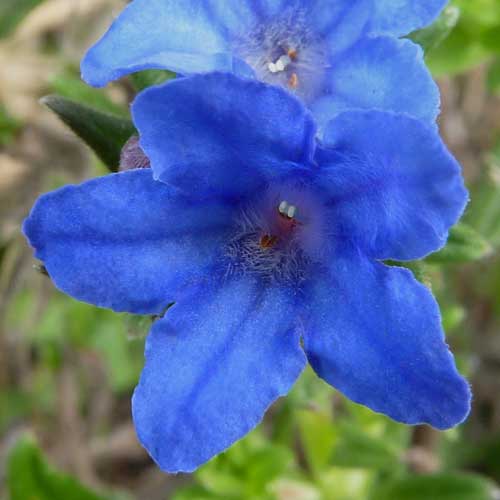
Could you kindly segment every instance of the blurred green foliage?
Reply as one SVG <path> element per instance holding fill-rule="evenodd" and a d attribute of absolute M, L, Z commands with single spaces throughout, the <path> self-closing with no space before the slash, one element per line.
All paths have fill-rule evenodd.
<path fill-rule="evenodd" d="M 175 78 L 175 74 L 169 71 L 163 70 L 146 70 L 138 73 L 134 73 L 129 77 L 134 87 L 138 91 L 140 91 L 151 86 L 156 85 L 162 84 L 168 80 Z"/>
<path fill-rule="evenodd" d="M 462 72 L 489 60 L 499 59 L 500 55 L 500 2 L 496 0 L 453 0 L 448 8 L 458 8 L 460 15 L 455 26 L 448 35 L 438 46 L 432 48 L 427 54 L 427 61 L 431 69 L 436 76 L 451 75 Z"/>
<path fill-rule="evenodd" d="M 57 472 L 46 463 L 40 451 L 33 440 L 28 435 L 19 439 L 9 456 L 7 478 L 11 500 L 105 500 L 105 498 L 81 486 L 75 479 Z"/>
<path fill-rule="evenodd" d="M 74 67 L 68 67 L 64 72 L 54 75 L 51 80 L 51 86 L 53 93 L 57 95 L 77 103 L 83 103 L 87 106 L 103 113 L 113 114 L 119 117 L 125 118 L 129 118 L 129 111 L 125 106 L 115 103 L 106 92 L 101 89 L 97 89 L 86 84 L 81 79 L 79 73 L 79 69 Z"/>
<path fill-rule="evenodd" d="M 6 315 L 5 322 L 7 328 L 13 328 L 24 333 L 24 341 L 28 342 L 37 360 L 36 366 L 40 370 L 37 374 L 32 392 L 25 394 L 33 404 L 38 404 L 40 409 L 49 411 L 54 408 L 55 375 L 62 366 L 64 355 L 68 347 L 98 353 L 102 358 L 107 371 L 107 380 L 116 394 L 129 391 L 136 385 L 143 363 L 144 336 L 152 321 L 146 317 L 139 322 L 132 322 L 127 315 L 121 315 L 75 301 L 68 302 L 66 297 L 58 293 L 53 295 L 47 305 L 40 320 L 33 323 L 32 319 L 38 316 L 37 309 L 41 306 L 35 299 L 35 294 L 25 289 L 11 305 Z M 0 418 L 0 431 L 9 422 L 3 422 Z M 2 418 L 7 418 L 10 410 L 2 413 Z"/>
<path fill-rule="evenodd" d="M 178 488 L 169 498 L 176 500 L 240 499 L 249 500 L 484 500 L 499 498 L 500 464 L 500 435 L 478 440 L 471 438 L 463 427 L 441 434 L 428 450 L 416 440 L 418 432 L 429 433 L 428 429 L 406 427 L 342 398 L 307 369 L 288 397 L 273 406 L 263 424 L 242 440 L 198 470 L 188 485 Z M 31 418 L 52 431 L 58 410 L 58 384 L 61 371 L 74 360 L 67 353 L 96 357 L 105 369 L 111 396 L 128 400 L 139 376 L 143 361 L 144 338 L 153 318 L 120 315 L 80 303 L 53 291 L 47 301 L 39 279 L 36 286 L 17 290 L 2 320 L 6 330 L 14 331 L 29 350 L 31 366 L 30 383 L 0 387 L 0 434 Z M 469 374 L 474 363 L 467 315 L 457 291 L 462 272 L 472 270 L 465 275 L 481 303 L 500 318 L 500 264 L 497 253 L 500 246 L 500 143 L 487 155 L 481 176 L 470 187 L 472 200 L 462 224 L 453 229 L 447 247 L 422 262 L 406 263 L 424 283 L 432 287 L 441 305 L 443 321 L 462 371 Z M 457 74 L 483 63 L 488 69 L 487 92 L 500 92 L 500 0 L 454 0 L 434 25 L 410 36 L 425 49 L 428 63 L 436 76 Z M 133 131 L 126 106 L 112 99 L 110 91 L 93 89 L 80 82 L 77 67 L 70 66 L 50 79 L 48 91 L 59 95 L 44 102 L 88 144 L 108 168 L 116 168 L 121 147 Z M 24 435 L 13 444 L 7 459 L 6 484 L 10 500 L 116 500 L 116 493 L 94 493 L 69 476 L 57 471 L 32 438 Z M 0 0 L 0 38 L 8 36 L 28 12 L 43 0 Z M 142 72 L 129 78 L 127 91 L 131 93 L 174 77 L 170 72 Z M 12 142 L 22 125 L 0 105 L 0 146 Z M 82 387 L 78 402 L 82 413 L 88 410 L 91 388 Z M 0 261 L 5 268 L 5 250 Z"/>
<path fill-rule="evenodd" d="M 15 119 L 9 115 L 5 108 L 0 104 L 0 146 L 4 146 L 11 142 L 21 127 L 20 123 Z"/>
<path fill-rule="evenodd" d="M 3 0 L 0 4 L 0 39 L 4 38 L 11 34 L 17 26 L 32 9 L 43 2 L 45 0 Z"/>
<path fill-rule="evenodd" d="M 428 262 L 441 264 L 452 263 L 456 263 L 473 261 L 481 259 L 492 253 L 492 245 L 472 227 L 464 223 L 459 223 L 452 228 L 446 246 L 440 251 L 435 253 L 426 259 Z"/>

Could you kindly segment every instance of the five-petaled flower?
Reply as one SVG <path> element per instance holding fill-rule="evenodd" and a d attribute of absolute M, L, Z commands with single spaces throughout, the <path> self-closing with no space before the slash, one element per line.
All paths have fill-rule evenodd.
<path fill-rule="evenodd" d="M 376 111 L 343 112 L 325 128 L 324 144 L 317 144 L 313 118 L 297 98 L 277 87 L 223 73 L 188 77 L 143 92 L 133 104 L 133 115 L 152 168 L 131 170 L 63 188 L 39 198 L 23 229 L 57 287 L 76 298 L 119 311 L 146 314 L 160 313 L 171 301 L 176 303 L 154 324 L 147 340 L 145 367 L 133 398 L 133 415 L 139 439 L 164 471 L 191 471 L 255 427 L 270 404 L 290 389 L 308 360 L 317 374 L 353 400 L 407 424 L 427 423 L 442 430 L 462 422 L 470 408 L 469 386 L 458 373 L 444 339 L 438 307 L 429 290 L 406 269 L 383 265 L 381 259 L 416 260 L 443 246 L 449 229 L 463 212 L 467 197 L 458 166 L 433 129 L 408 116 Z"/>
<path fill-rule="evenodd" d="M 321 129 L 339 112 L 349 109 L 379 109 L 406 113 L 430 123 L 434 122 L 439 110 L 439 93 L 424 63 L 421 49 L 410 41 L 396 38 L 428 23 L 438 15 L 447 0 L 261 0 L 133 0 L 99 42 L 89 50 L 82 63 L 82 76 L 88 83 L 99 86 L 130 73 L 146 69 L 165 68 L 184 75 L 212 71 L 230 71 L 242 76 L 253 76 L 265 82 L 283 86 L 304 100 L 312 111 Z"/>

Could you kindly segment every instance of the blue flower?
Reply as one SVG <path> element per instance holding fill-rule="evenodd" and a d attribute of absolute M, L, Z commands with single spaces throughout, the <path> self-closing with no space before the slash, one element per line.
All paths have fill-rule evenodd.
<path fill-rule="evenodd" d="M 470 387 L 459 374 L 444 339 L 438 306 L 428 289 L 405 268 L 384 266 L 382 259 L 418 259 L 443 246 L 450 226 L 459 218 L 468 199 L 458 166 L 433 129 L 408 116 L 376 111 L 343 112 L 326 127 L 323 145 L 316 144 L 314 120 L 298 99 L 277 87 L 223 73 L 186 77 L 141 93 L 133 105 L 134 120 L 153 168 L 131 170 L 63 188 L 40 197 L 25 223 L 24 232 L 58 288 L 76 298 L 118 311 L 146 314 L 160 313 L 169 303 L 176 302 L 154 325 L 147 340 L 145 367 L 133 398 L 133 415 L 138 436 L 160 467 L 168 472 L 191 471 L 257 426 L 269 405 L 288 392 L 308 360 L 318 375 L 352 399 L 405 424 L 427 423 L 442 430 L 460 423 L 469 412 Z"/>
<path fill-rule="evenodd" d="M 234 72 L 241 76 L 253 76 L 268 83 L 281 85 L 302 98 L 312 111 L 321 128 L 339 112 L 349 109 L 380 109 L 406 113 L 433 124 L 439 111 L 439 93 L 424 63 L 421 49 L 408 40 L 400 40 L 392 36 L 404 34 L 431 21 L 445 4 L 444 0 L 405 0 L 396 2 L 384 0 L 135 0 L 127 6 L 104 36 L 86 55 L 82 63 L 82 76 L 89 84 L 99 86 L 130 73 L 146 69 L 165 68 L 185 75 L 216 70 Z"/>

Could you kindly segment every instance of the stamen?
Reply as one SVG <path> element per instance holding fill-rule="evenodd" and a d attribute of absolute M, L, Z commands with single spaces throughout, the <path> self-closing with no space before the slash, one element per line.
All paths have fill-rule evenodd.
<path fill-rule="evenodd" d="M 299 83 L 298 76 L 296 73 L 293 73 L 290 78 L 288 83 L 290 87 L 295 89 L 297 88 Z"/>
<path fill-rule="evenodd" d="M 296 49 L 289 49 L 287 53 L 291 60 L 294 61 L 297 59 L 298 53 Z"/>
<path fill-rule="evenodd" d="M 273 62 L 268 63 L 268 68 L 271 73 L 276 73 L 284 71 L 287 67 L 291 64 L 292 60 L 288 55 L 282 55 L 277 61 L 273 63 Z"/>
<path fill-rule="evenodd" d="M 286 214 L 288 209 L 288 202 L 284 201 L 282 201 L 279 206 L 279 212 L 283 214 Z"/>
<path fill-rule="evenodd" d="M 260 246 L 264 249 L 273 248 L 271 247 L 275 246 L 279 239 L 275 236 L 269 235 L 265 235 L 261 237 L 260 242 Z"/>
<path fill-rule="evenodd" d="M 284 216 L 290 219 L 296 218 L 295 217 L 297 213 L 297 207 L 293 205 L 291 205 L 286 201 L 282 201 L 278 207 L 278 211 Z"/>

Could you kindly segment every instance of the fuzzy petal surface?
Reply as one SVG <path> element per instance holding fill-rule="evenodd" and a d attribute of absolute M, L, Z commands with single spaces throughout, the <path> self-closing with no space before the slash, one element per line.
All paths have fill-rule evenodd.
<path fill-rule="evenodd" d="M 314 33 L 315 38 L 327 40 L 334 51 L 343 50 L 354 43 L 366 26 L 371 12 L 371 0 L 339 1 L 333 0 L 201 0 L 133 0 L 122 12 L 103 36 L 85 55 L 81 67 L 83 80 L 92 85 L 100 86 L 133 72 L 149 69 L 166 69 L 183 74 L 214 71 L 238 71 L 239 63 L 237 57 L 243 43 L 252 44 L 260 27 L 268 26 L 268 32 L 272 32 L 284 17 L 293 13 L 307 18 L 307 29 Z"/>
<path fill-rule="evenodd" d="M 434 129 L 408 116 L 374 111 L 343 113 L 329 124 L 325 132 L 324 140 L 329 150 L 318 149 L 316 157 L 320 167 L 321 182 L 330 194 L 331 229 L 332 238 L 343 241 L 349 239 L 372 257 L 378 259 L 411 260 L 421 258 L 443 246 L 446 242 L 450 227 L 455 224 L 463 212 L 468 199 L 459 165 L 449 152 Z"/>
<path fill-rule="evenodd" d="M 327 90 L 321 97 L 311 104 L 311 109 L 318 122 L 320 129 L 324 128 L 328 121 L 343 111 L 353 109 L 375 109 L 405 113 L 429 123 L 434 124 L 439 111 L 440 100 L 438 88 L 425 64 L 422 50 L 419 46 L 408 40 L 400 40 L 390 37 L 383 36 L 372 38 L 363 38 L 349 50 L 338 55 L 332 62 L 332 66 L 328 77 Z"/>
<path fill-rule="evenodd" d="M 439 15 L 448 2 L 448 0 L 374 0 L 375 13 L 369 26 L 369 32 L 378 34 L 383 33 L 398 36 L 406 35 L 413 31 L 424 27 L 432 23 Z"/>
<path fill-rule="evenodd" d="M 123 11 L 113 23 L 107 32 L 86 54 L 81 64 L 82 78 L 91 85 L 104 86 L 109 82 L 131 73 L 147 69 L 168 69 L 175 72 L 190 73 L 227 69 L 231 70 L 231 61 L 224 27 L 213 17 L 213 3 L 223 9 L 223 2 L 216 0 L 133 0 Z M 247 2 L 243 1 L 241 5 L 241 16 L 252 15 Z"/>
<path fill-rule="evenodd" d="M 470 390 L 467 383 L 456 370 L 453 358 L 445 342 L 438 305 L 427 288 L 416 280 L 408 269 L 389 267 L 370 261 L 354 250 L 338 256 L 328 270 L 318 274 L 308 289 L 309 315 L 305 323 L 304 343 L 309 361 L 317 374 L 352 400 L 403 423 L 410 424 L 426 423 L 438 429 L 446 429 L 461 423 L 470 411 Z"/>
<path fill-rule="evenodd" d="M 299 11 L 304 11 L 309 23 L 310 30 L 320 37 L 325 40 L 330 56 L 346 49 L 355 43 L 362 35 L 366 31 L 371 15 L 372 0 L 296 0 L 296 9 Z"/>
<path fill-rule="evenodd" d="M 120 311 L 144 314 L 160 313 L 170 303 L 181 295 L 190 283 L 195 283 L 211 271 L 211 266 L 225 237 L 231 218 L 231 208 L 222 203 L 214 201 L 201 203 L 187 198 L 174 189 L 154 180 L 149 169 L 141 169 L 101 177 L 76 186 L 68 186 L 40 197 L 24 224 L 23 230 L 35 252 L 35 256 L 43 262 L 56 286 L 62 291 L 79 300 Z"/>
<path fill-rule="evenodd" d="M 233 279 L 221 284 L 220 280 L 208 283 L 191 296 L 174 305 L 163 319 L 154 324 L 146 345 L 146 364 L 133 397 L 133 417 L 139 439 L 160 467 L 167 472 L 190 472 L 245 435 L 259 423 L 268 407 L 279 397 L 287 393 L 305 366 L 305 356 L 300 346 L 298 333 L 295 324 L 295 303 L 286 290 L 273 287 L 262 288 L 262 284 L 249 278 Z"/>
<path fill-rule="evenodd" d="M 134 122 L 140 133 L 142 147 L 150 160 L 155 177 L 197 196 L 209 195 L 214 193 L 230 198 L 236 198 L 251 192 L 270 180 L 293 171 L 298 165 L 311 163 L 314 152 L 316 129 L 312 117 L 298 100 L 282 89 L 225 73 L 214 73 L 178 79 L 159 87 L 148 89 L 138 96 L 132 107 Z"/>

